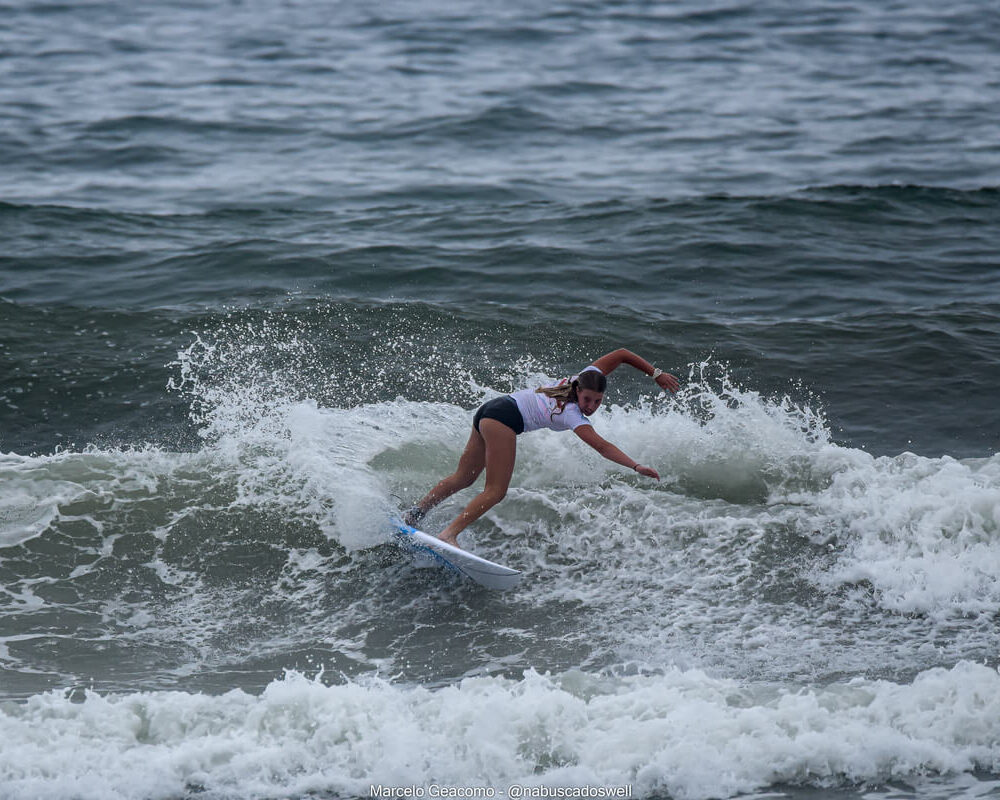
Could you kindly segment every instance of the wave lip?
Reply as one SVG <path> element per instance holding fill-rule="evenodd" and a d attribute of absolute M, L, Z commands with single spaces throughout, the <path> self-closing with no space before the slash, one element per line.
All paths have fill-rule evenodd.
<path fill-rule="evenodd" d="M 271 683 L 259 697 L 235 690 L 217 697 L 168 691 L 103 697 L 89 691 L 82 702 L 72 702 L 67 692 L 51 692 L 0 710 L 0 729 L 7 743 L 0 755 L 0 777 L 9 798 L 173 798 L 193 791 L 206 798 L 290 796 L 329 792 L 339 796 L 368 797 L 372 785 L 522 786 L 632 786 L 635 798 L 667 794 L 680 800 L 729 797 L 780 783 L 830 786 L 997 769 L 1000 759 L 1000 675 L 993 669 L 963 661 L 950 669 L 928 669 L 909 684 L 858 679 L 819 688 L 778 687 L 712 678 L 697 670 L 611 680 L 574 672 L 554 676 L 527 671 L 521 680 L 476 677 L 435 691 L 376 680 L 332 686 L 293 672 Z"/>

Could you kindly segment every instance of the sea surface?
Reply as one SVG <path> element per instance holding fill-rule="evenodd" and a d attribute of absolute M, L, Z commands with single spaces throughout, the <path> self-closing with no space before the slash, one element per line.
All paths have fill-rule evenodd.
<path fill-rule="evenodd" d="M 408 788 L 418 796 L 551 797 L 618 789 L 637 799 L 935 800 L 1000 796 L 1000 55 L 1000 9 L 994 0 L 737 0 L 497 2 L 261 0 L 0 0 L 0 799 L 14 800 L 348 800 Z M 613 374 L 596 430 L 663 477 L 656 483 L 603 460 L 570 433 L 523 435 L 509 496 L 461 536 L 462 546 L 526 573 L 516 591 L 492 592 L 415 563 L 390 542 L 387 518 L 453 470 L 481 401 L 559 378 L 622 346 L 682 379 L 675 397 L 626 365 Z M 437 533 L 472 495 L 468 490 L 432 512 L 423 527 Z"/>

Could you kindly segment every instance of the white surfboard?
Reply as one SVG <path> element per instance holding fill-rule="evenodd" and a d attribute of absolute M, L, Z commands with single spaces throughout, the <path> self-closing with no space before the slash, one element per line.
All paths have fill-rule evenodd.
<path fill-rule="evenodd" d="M 418 554 L 430 556 L 434 563 L 457 572 L 487 588 L 499 590 L 507 590 L 515 587 L 523 576 L 520 571 L 495 563 L 462 549 L 451 545 L 437 538 L 410 526 L 397 519 L 392 519 L 392 525 L 396 529 L 395 538 L 408 550 Z"/>

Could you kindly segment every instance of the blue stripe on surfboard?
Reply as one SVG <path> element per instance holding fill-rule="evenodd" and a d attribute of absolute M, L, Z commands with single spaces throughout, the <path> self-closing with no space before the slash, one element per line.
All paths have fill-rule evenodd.
<path fill-rule="evenodd" d="M 400 524 L 397 524 L 397 529 L 396 538 L 402 542 L 411 552 L 420 552 L 431 555 L 435 560 L 446 567 L 461 574 L 466 575 L 463 571 L 439 553 L 426 545 L 416 542 L 412 537 L 412 533 L 415 529 L 408 529 Z"/>
<path fill-rule="evenodd" d="M 470 579 L 488 588 L 503 590 L 512 588 L 518 584 L 522 575 L 520 571 L 490 561 L 467 551 L 458 550 L 458 554 L 463 558 L 464 564 L 456 564 L 449 560 L 446 555 L 433 547 L 418 541 L 417 536 L 433 539 L 429 534 L 407 525 L 397 518 L 391 518 L 391 522 L 396 531 L 395 537 L 409 552 L 430 554 L 437 563 L 457 572 Z M 446 550 L 450 547 L 445 542 L 434 543 Z"/>

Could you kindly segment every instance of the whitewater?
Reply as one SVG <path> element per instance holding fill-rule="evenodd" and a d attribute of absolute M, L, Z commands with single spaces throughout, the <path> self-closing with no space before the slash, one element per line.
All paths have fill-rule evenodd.
<path fill-rule="evenodd" d="M 17 675 L 0 714 L 0 774 L 8 798 L 368 796 L 370 785 L 473 786 L 625 786 L 637 797 L 726 798 L 780 784 L 834 787 L 996 771 L 1000 758 L 995 616 L 1000 610 L 1000 561 L 995 554 L 1000 514 L 1000 458 L 873 457 L 833 442 L 821 410 L 738 385 L 718 363 L 692 364 L 681 393 L 608 404 L 593 418 L 602 434 L 663 474 L 656 484 L 625 474 L 566 435 L 544 432 L 519 440 L 519 462 L 510 494 L 468 535 L 467 548 L 526 571 L 521 588 L 502 597 L 410 561 L 389 542 L 387 514 L 450 466 L 465 442 L 470 412 L 455 404 L 394 399 L 326 408 L 302 392 L 301 382 L 226 338 L 197 337 L 178 353 L 170 388 L 187 398 L 203 443 L 187 453 L 150 446 L 0 456 L 5 634 L 0 640 L 5 675 Z M 507 379 L 528 386 L 554 377 L 526 360 Z M 308 361 L 305 341 L 285 342 L 295 365 Z M 466 390 L 481 401 L 499 392 L 470 378 Z M 430 516 L 428 527 L 443 523 L 459 498 Z"/>

